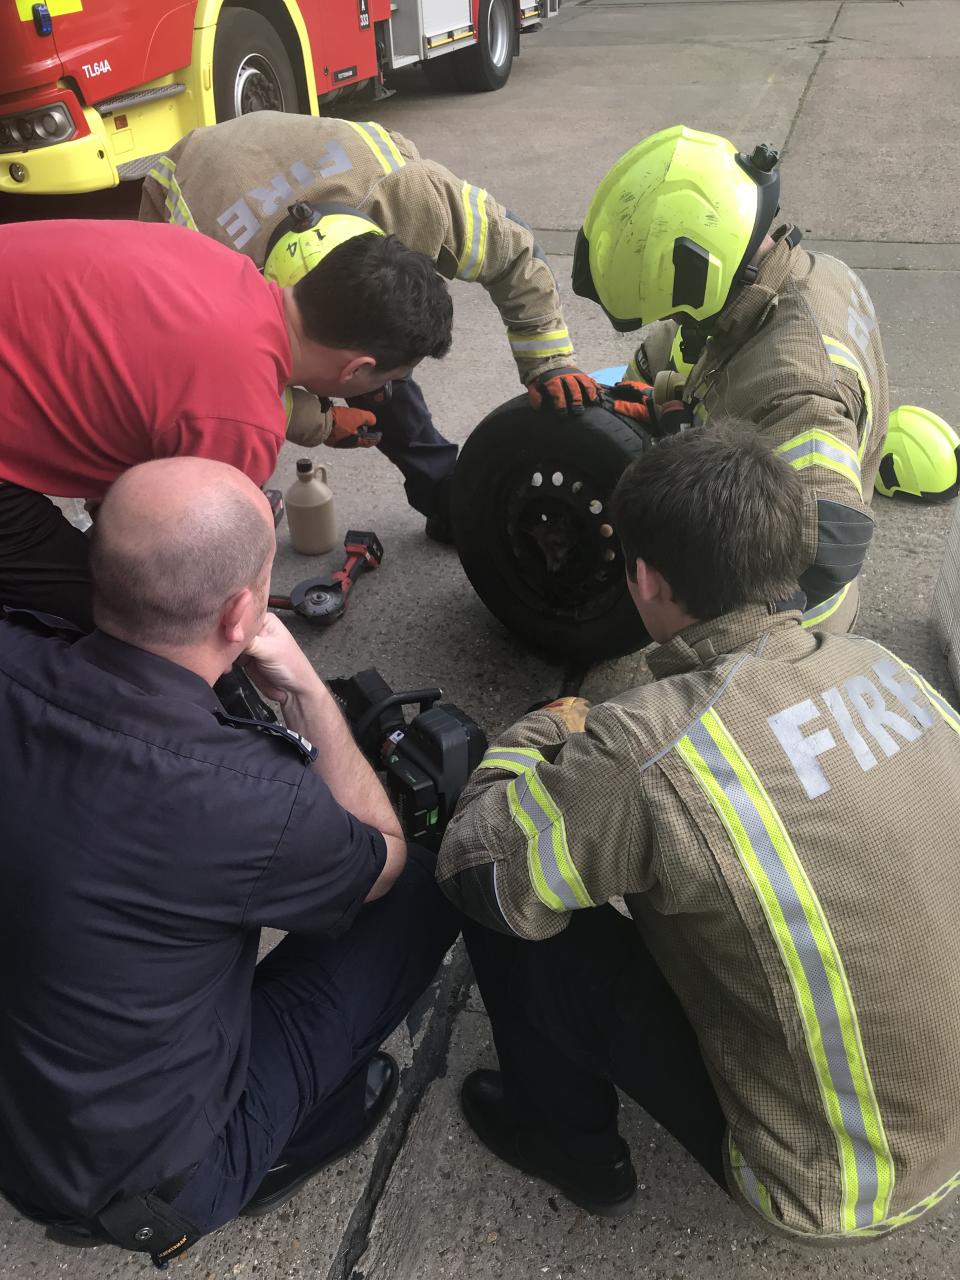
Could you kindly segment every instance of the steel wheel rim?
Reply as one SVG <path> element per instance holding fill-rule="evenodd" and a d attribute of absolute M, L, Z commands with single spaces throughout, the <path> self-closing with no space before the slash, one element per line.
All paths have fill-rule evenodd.
<path fill-rule="evenodd" d="M 239 116 L 262 110 L 285 111 L 283 90 L 276 70 L 266 57 L 260 54 L 250 54 L 245 57 L 238 67 L 234 88 L 234 114 Z"/>
<path fill-rule="evenodd" d="M 488 23 L 489 43 L 491 60 L 497 68 L 502 68 L 507 62 L 511 55 L 511 48 L 510 31 L 504 5 L 498 0 L 490 0 L 488 12 Z"/>
<path fill-rule="evenodd" d="M 567 460 L 545 458 L 513 469 L 504 479 L 500 508 L 506 517 L 500 534 L 510 575 L 529 606 L 537 607 L 558 620 L 585 620 L 604 614 L 619 595 L 623 576 L 623 559 L 596 482 L 585 470 Z M 556 537 L 551 550 L 549 545 L 555 531 Z M 541 528 L 546 540 L 537 536 Z"/>

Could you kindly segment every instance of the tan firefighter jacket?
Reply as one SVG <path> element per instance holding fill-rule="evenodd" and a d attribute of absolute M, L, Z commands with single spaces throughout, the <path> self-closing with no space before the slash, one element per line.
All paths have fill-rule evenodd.
<path fill-rule="evenodd" d="M 250 256 L 262 269 L 270 235 L 295 200 L 343 203 L 368 215 L 382 228 L 431 258 L 444 278 L 479 282 L 487 291 L 500 312 L 522 382 L 527 383 L 548 369 L 572 364 L 574 356 L 553 273 L 530 228 L 485 191 L 457 177 L 439 163 L 421 158 L 414 144 L 377 124 L 263 111 L 191 132 L 154 166 L 144 183 L 140 220 L 174 222 L 190 226 Z"/>
<path fill-rule="evenodd" d="M 592 708 L 584 732 L 568 734 L 555 713 L 534 711 L 495 741 L 463 793 L 439 854 L 438 879 L 450 899 L 483 924 L 530 940 L 544 939 L 565 928 L 568 913 L 624 895 L 634 919 L 687 1012 L 728 1122 L 727 1175 L 734 1195 L 777 1228 L 808 1237 L 854 1238 L 882 1233 L 914 1219 L 960 1184 L 960 868 L 956 827 L 960 810 L 960 717 L 917 673 L 870 640 L 803 629 L 798 615 L 751 606 L 689 629 L 649 652 L 654 681 Z"/>
<path fill-rule="evenodd" d="M 873 306 L 861 281 L 845 264 L 829 256 L 804 250 L 793 228 L 780 227 L 775 234 L 776 246 L 761 260 L 756 281 L 739 289 L 714 325 L 707 344 L 685 383 L 684 398 L 701 422 L 732 416 L 757 424 L 758 431 L 801 475 L 809 491 L 804 552 L 808 566 L 800 581 L 808 599 L 804 624 L 844 633 L 853 625 L 858 607 L 857 579 L 872 535 L 871 501 L 886 432 L 889 406 L 886 368 Z M 674 323 L 651 326 L 627 376 L 655 375 L 668 361 Z"/>

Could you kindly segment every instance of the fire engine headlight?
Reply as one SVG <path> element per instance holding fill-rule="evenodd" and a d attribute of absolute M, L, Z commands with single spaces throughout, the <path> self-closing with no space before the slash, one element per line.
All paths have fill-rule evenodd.
<path fill-rule="evenodd" d="M 65 141 L 74 135 L 76 127 L 66 106 L 62 102 L 14 115 L 0 117 L 0 152 L 28 150 Z"/>

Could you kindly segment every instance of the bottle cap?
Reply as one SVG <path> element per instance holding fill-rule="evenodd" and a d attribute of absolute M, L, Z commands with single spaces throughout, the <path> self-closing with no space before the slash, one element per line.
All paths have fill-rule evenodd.
<path fill-rule="evenodd" d="M 296 463 L 296 467 L 298 475 L 307 475 L 312 474 L 314 467 L 313 461 L 309 458 L 299 458 Z"/>

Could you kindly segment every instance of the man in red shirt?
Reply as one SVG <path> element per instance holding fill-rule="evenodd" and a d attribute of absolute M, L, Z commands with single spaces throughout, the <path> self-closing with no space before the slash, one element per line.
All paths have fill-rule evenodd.
<path fill-rule="evenodd" d="M 44 610 L 90 626 L 87 541 L 43 494 L 99 500 L 122 471 L 153 458 L 191 454 L 231 463 L 261 486 L 274 469 L 285 434 L 284 387 L 297 384 L 322 397 L 360 396 L 410 372 L 425 356 L 441 357 L 449 349 L 452 311 L 448 290 L 430 260 L 387 235 L 359 235 L 339 245 L 291 289 L 263 280 L 249 259 L 177 225 L 57 220 L 0 227 L 0 277 L 3 281 L 0 333 L 0 603 Z"/>

